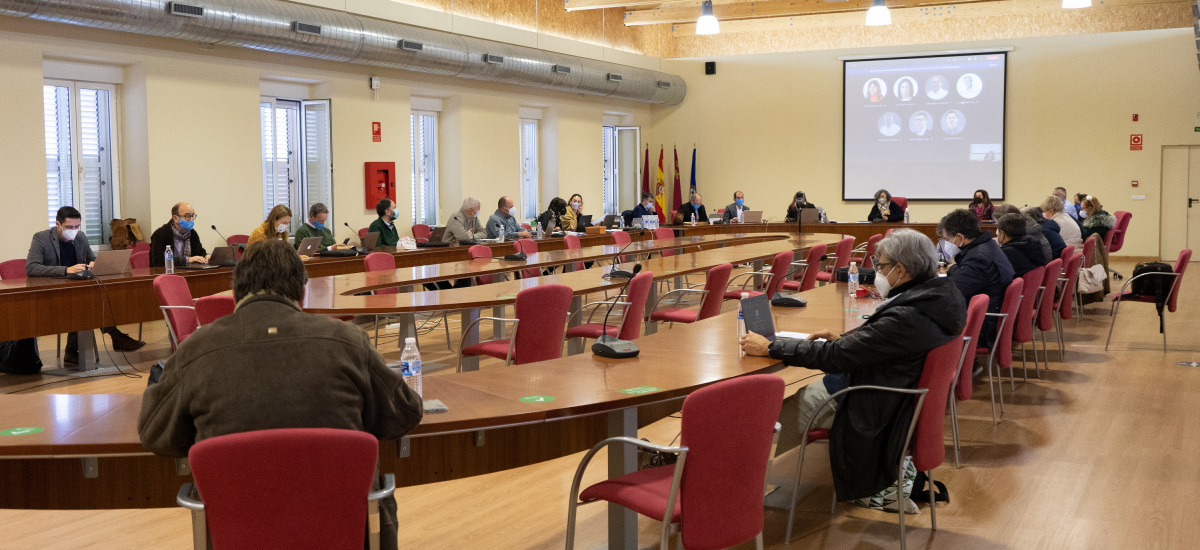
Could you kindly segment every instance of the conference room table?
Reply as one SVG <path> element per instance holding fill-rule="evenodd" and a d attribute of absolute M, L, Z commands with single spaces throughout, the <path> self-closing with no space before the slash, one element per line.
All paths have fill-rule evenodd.
<path fill-rule="evenodd" d="M 620 360 L 580 354 L 532 364 L 424 377 L 424 397 L 442 400 L 450 410 L 431 414 L 402 442 L 381 442 L 381 470 L 395 472 L 401 486 L 465 477 L 524 465 L 584 450 L 607 435 L 636 435 L 639 410 L 678 401 L 694 390 L 720 380 L 755 372 L 773 372 L 783 367 L 774 359 L 742 356 L 736 339 L 736 316 L 732 312 L 637 339 L 641 354 L 636 358 Z M 141 394 L 67 395 L 0 395 L 0 461 L 0 508 L 108 508 L 173 506 L 172 496 L 187 473 L 172 460 L 149 455 L 137 438 L 136 423 Z M 355 296 L 359 290 L 396 281 L 347 280 L 343 276 L 315 283 L 343 292 L 313 293 L 305 309 L 315 313 L 350 313 L 385 312 L 405 308 L 428 310 L 512 302 L 516 290 L 537 284 L 568 283 L 577 294 L 615 288 L 622 283 L 601 279 L 600 268 L 468 288 L 391 295 Z M 809 331 L 853 329 L 875 306 L 876 301 L 846 296 L 844 283 L 807 291 L 808 308 L 773 309 L 777 330 Z M 800 237 L 777 236 L 771 240 L 642 260 L 657 279 L 704 270 L 719 263 L 747 261 L 840 237 L 832 234 Z M 636 539 L 636 518 L 625 510 L 610 508 L 610 537 L 614 547 L 632 547 Z M 636 468 L 633 449 L 613 448 L 609 458 L 610 473 L 617 474 Z"/>
<path fill-rule="evenodd" d="M 915 230 L 929 237 L 935 242 L 939 239 L 936 234 L 937 223 L 827 222 L 825 223 L 806 223 L 803 227 L 804 233 L 832 233 L 855 237 L 855 243 L 865 243 L 873 234 L 885 234 L 890 229 L 906 228 Z M 797 233 L 797 222 L 763 222 L 761 223 L 749 223 L 711 224 L 699 223 L 695 225 L 678 225 L 668 226 L 678 234 L 686 236 L 745 233 Z M 995 228 L 994 224 L 980 224 L 985 229 Z"/>

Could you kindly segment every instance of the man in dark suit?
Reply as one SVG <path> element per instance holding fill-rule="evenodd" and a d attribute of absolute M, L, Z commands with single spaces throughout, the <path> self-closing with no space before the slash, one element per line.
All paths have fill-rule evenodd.
<path fill-rule="evenodd" d="M 185 265 L 189 263 L 207 263 L 207 253 L 200 241 L 198 234 L 194 229 L 194 223 L 197 217 L 195 210 L 188 202 L 179 202 L 172 207 L 170 220 L 152 233 L 149 263 L 150 267 L 163 267 L 165 263 L 164 253 L 169 245 L 173 248 L 173 257 L 175 265 Z"/>
<path fill-rule="evenodd" d="M 678 223 L 701 222 L 708 222 L 709 220 L 702 201 L 702 197 L 698 192 L 691 197 L 689 202 L 680 207 L 677 213 Z"/>
<path fill-rule="evenodd" d="M 977 294 L 986 294 L 989 298 L 988 313 L 999 313 L 1007 287 L 1014 277 L 1014 268 L 994 238 L 991 231 L 980 231 L 977 217 L 967 209 L 957 209 L 943 217 L 938 226 L 938 233 L 946 242 L 954 262 L 946 274 L 967 301 Z M 980 347 L 990 347 L 996 336 L 997 321 L 995 317 L 988 317 L 983 324 L 980 335 Z"/>
<path fill-rule="evenodd" d="M 723 222 L 728 223 L 732 220 L 736 220 L 740 223 L 742 213 L 749 208 L 744 205 L 744 195 L 741 191 L 737 191 L 733 194 L 734 202 L 726 206 L 723 215 Z"/>

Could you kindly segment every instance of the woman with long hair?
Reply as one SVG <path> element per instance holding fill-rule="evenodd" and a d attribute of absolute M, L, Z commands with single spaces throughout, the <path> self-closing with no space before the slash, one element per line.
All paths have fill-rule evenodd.
<path fill-rule="evenodd" d="M 989 221 L 993 219 L 994 207 L 986 190 L 980 189 L 975 191 L 973 201 L 966 207 L 981 221 Z"/>
<path fill-rule="evenodd" d="M 292 217 L 292 212 L 287 206 L 281 204 L 272 208 L 265 221 L 250 234 L 248 239 L 247 246 L 259 241 L 271 239 L 280 239 L 285 241 L 289 241 L 288 232 Z"/>

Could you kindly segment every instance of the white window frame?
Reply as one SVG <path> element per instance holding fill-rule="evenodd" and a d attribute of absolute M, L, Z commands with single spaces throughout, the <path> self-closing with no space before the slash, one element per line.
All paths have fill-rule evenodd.
<path fill-rule="evenodd" d="M 537 219 L 540 202 L 539 194 L 540 184 L 539 176 L 540 148 L 540 125 L 538 119 L 520 118 L 519 123 L 521 208 L 519 219 Z"/>
<path fill-rule="evenodd" d="M 260 133 L 262 141 L 262 179 L 263 219 L 278 204 L 286 204 L 292 211 L 292 221 L 289 230 L 293 231 L 307 220 L 308 207 L 317 202 L 325 203 L 331 214 L 325 225 L 336 232 L 336 225 L 332 219 L 334 194 L 333 165 L 332 160 L 331 101 L 327 99 L 315 100 L 300 100 L 276 97 L 262 96 L 260 100 Z M 267 159 L 267 138 L 278 138 L 281 122 L 278 115 L 282 111 L 294 113 L 296 123 L 282 127 L 287 134 L 291 145 L 282 163 L 275 159 Z M 306 115 L 311 108 L 324 108 L 326 113 L 324 132 L 324 150 L 315 152 L 317 159 L 313 161 L 307 128 L 309 123 Z M 313 193 L 311 187 L 311 179 L 315 176 L 324 176 L 328 182 L 328 191 Z M 271 107 L 271 126 L 273 130 L 269 137 L 263 128 L 264 116 L 262 109 Z M 287 189 L 282 196 L 278 188 L 272 188 L 268 194 L 268 186 L 278 185 L 280 177 L 287 179 Z M 268 172 L 273 174 L 272 183 L 268 183 Z M 314 163 L 318 164 L 319 173 L 314 171 Z M 272 147 L 278 152 L 278 144 Z M 322 154 L 326 162 L 320 161 Z"/>
<path fill-rule="evenodd" d="M 121 115 L 118 98 L 118 89 L 116 84 L 52 78 L 44 78 L 43 86 L 65 87 L 69 89 L 70 116 L 68 122 L 71 161 L 72 165 L 70 202 L 62 201 L 60 184 L 60 197 L 57 204 L 50 202 L 48 178 L 46 184 L 49 225 L 54 225 L 58 208 L 66 205 L 75 206 L 83 216 L 83 227 L 93 247 L 109 248 L 110 228 L 108 221 L 121 218 L 120 191 L 120 142 L 118 128 Z M 100 168 L 108 175 L 108 181 L 101 183 L 108 188 L 108 213 L 104 209 L 105 196 L 102 189 L 99 220 L 89 220 L 88 209 L 83 182 L 85 177 L 81 115 L 81 89 L 100 90 L 108 92 L 108 117 L 106 130 L 108 141 L 107 162 L 107 168 Z M 89 221 L 95 223 L 94 230 L 88 230 Z M 46 141 L 50 141 L 50 136 L 44 134 Z M 43 110 L 43 122 L 46 117 Z"/>
<path fill-rule="evenodd" d="M 413 109 L 410 114 L 411 159 L 412 177 L 411 181 L 412 203 L 412 224 L 422 224 L 433 226 L 438 225 L 440 182 L 439 112 L 435 111 Z M 421 117 L 432 117 L 432 135 L 428 141 L 432 146 L 432 159 L 425 163 L 424 158 L 429 156 L 422 146 L 425 140 L 418 138 L 418 122 Z M 418 181 L 423 182 L 419 186 Z"/>

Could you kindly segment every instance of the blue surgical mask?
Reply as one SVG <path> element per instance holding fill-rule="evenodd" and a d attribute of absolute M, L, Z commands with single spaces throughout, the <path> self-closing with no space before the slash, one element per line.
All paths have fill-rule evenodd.
<path fill-rule="evenodd" d="M 312 225 L 315 229 L 320 231 L 324 229 L 324 223 L 320 222 L 316 222 L 314 221 Z"/>
<path fill-rule="evenodd" d="M 743 206 L 744 204 L 744 199 L 736 199 L 734 203 L 738 206 Z"/>
<path fill-rule="evenodd" d="M 194 228 L 194 220 L 188 220 L 180 219 L 178 223 L 180 228 L 184 230 L 189 231 Z"/>

